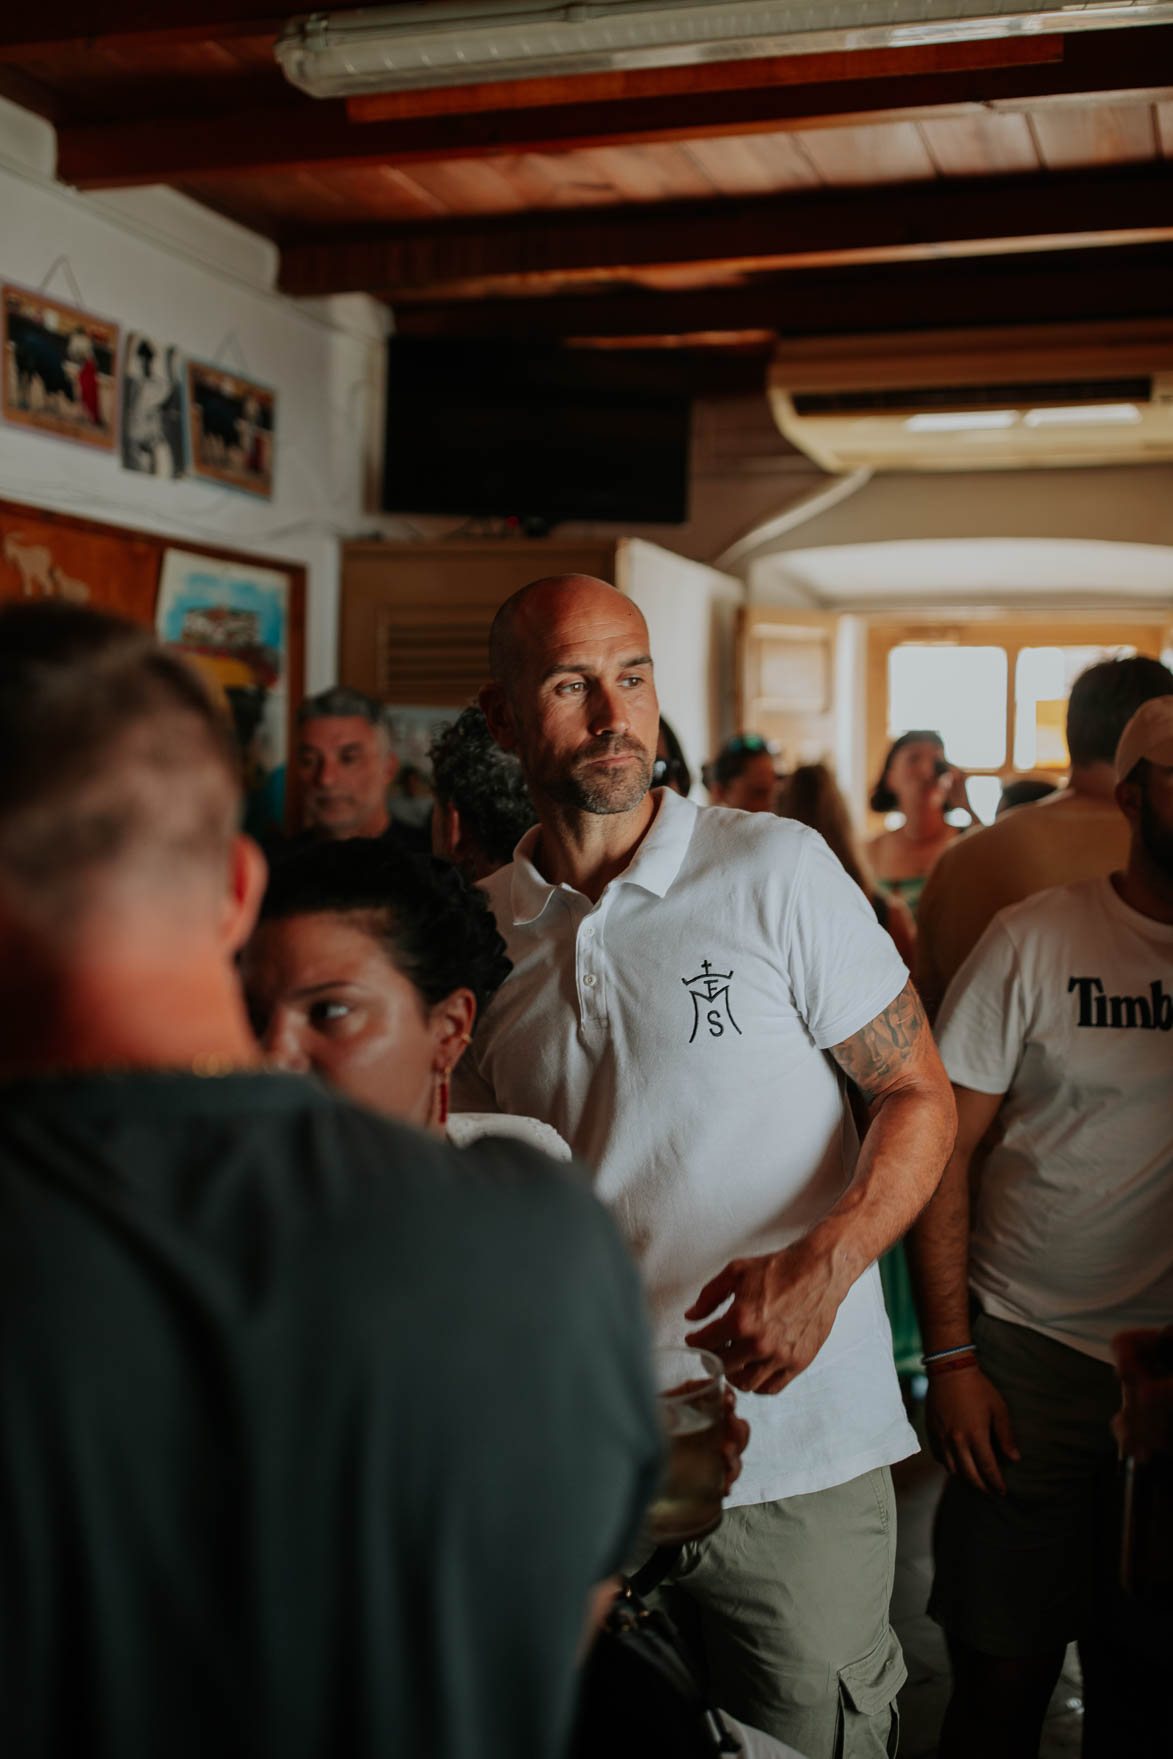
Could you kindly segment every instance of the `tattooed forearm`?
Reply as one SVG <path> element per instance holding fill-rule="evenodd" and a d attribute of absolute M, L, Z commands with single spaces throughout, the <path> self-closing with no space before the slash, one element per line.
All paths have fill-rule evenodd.
<path fill-rule="evenodd" d="M 886 1009 L 850 1038 L 831 1048 L 831 1054 L 859 1091 L 866 1104 L 871 1105 L 916 1058 L 928 1029 L 927 1020 L 911 981 Z"/>

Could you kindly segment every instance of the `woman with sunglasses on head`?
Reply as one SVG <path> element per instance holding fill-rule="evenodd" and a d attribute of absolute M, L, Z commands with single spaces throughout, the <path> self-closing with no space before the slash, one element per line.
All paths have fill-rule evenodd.
<path fill-rule="evenodd" d="M 904 821 L 897 828 L 885 831 L 868 843 L 866 853 L 876 882 L 886 897 L 901 901 L 914 916 L 929 873 L 943 850 L 961 833 L 946 821 L 945 813 L 953 805 L 965 806 L 964 777 L 947 762 L 940 733 L 918 728 L 904 733 L 891 744 L 869 803 L 876 813 L 901 812 Z"/>
<path fill-rule="evenodd" d="M 739 734 L 726 742 L 717 755 L 705 768 L 704 781 L 710 792 L 712 804 L 753 812 L 774 812 L 778 783 L 773 745 L 758 734 Z"/>
<path fill-rule="evenodd" d="M 445 1133 L 460 1147 L 487 1133 L 518 1136 L 558 1159 L 570 1159 L 570 1149 L 552 1127 L 533 1119 L 448 1112 L 449 1077 L 470 1041 L 477 1015 L 512 969 L 486 898 L 453 865 L 430 856 L 389 853 L 378 839 L 354 838 L 302 848 L 275 862 L 256 928 L 241 958 L 242 975 L 251 1018 L 260 1043 L 276 1066 L 296 1072 L 312 1072 L 375 1111 Z"/>

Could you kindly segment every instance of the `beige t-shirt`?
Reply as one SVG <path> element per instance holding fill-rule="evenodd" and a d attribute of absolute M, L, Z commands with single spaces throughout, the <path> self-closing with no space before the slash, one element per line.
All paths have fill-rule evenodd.
<path fill-rule="evenodd" d="M 1129 846 L 1128 823 L 1113 801 L 1067 791 L 1012 811 L 992 825 L 970 831 L 945 850 L 931 872 L 918 907 L 915 981 L 927 1010 L 934 1015 L 951 981 L 998 911 L 1050 887 L 1102 876 L 1126 866 Z"/>

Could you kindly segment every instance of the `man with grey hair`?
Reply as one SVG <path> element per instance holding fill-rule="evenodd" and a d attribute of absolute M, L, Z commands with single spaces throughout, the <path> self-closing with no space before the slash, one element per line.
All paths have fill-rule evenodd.
<path fill-rule="evenodd" d="M 382 837 L 393 830 L 386 795 L 398 771 L 398 760 L 392 750 L 382 704 L 361 692 L 344 686 L 335 686 L 305 699 L 298 709 L 296 764 L 302 790 L 305 828 L 315 839 L 334 840 L 357 836 Z"/>
<path fill-rule="evenodd" d="M 392 849 L 408 852 L 427 852 L 429 833 L 396 820 L 389 810 L 388 793 L 400 766 L 392 747 L 384 705 L 374 698 L 349 687 L 336 685 L 303 700 L 297 712 L 296 767 L 301 790 L 304 828 L 296 837 L 266 843 L 266 852 L 273 860 L 289 849 L 312 841 L 341 840 L 352 837 L 381 838 Z"/>

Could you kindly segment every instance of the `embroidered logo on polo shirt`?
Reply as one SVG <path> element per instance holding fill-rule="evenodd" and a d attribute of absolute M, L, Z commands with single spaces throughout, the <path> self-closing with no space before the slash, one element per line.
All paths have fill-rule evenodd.
<path fill-rule="evenodd" d="M 728 1024 L 740 1037 L 741 1031 L 732 1014 L 729 996 L 732 970 L 723 973 L 714 970 L 711 961 L 704 959 L 700 972 L 694 977 L 681 979 L 693 1003 L 693 1026 L 688 1042 L 693 1043 L 702 1024 L 706 1025 L 709 1035 L 715 1039 L 723 1036 Z"/>

